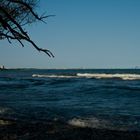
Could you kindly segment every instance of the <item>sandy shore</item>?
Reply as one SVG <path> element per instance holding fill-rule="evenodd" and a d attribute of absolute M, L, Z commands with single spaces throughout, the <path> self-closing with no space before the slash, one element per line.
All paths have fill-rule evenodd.
<path fill-rule="evenodd" d="M 60 121 L 49 121 L 45 122 L 33 121 L 29 122 L 13 120 L 7 120 L 1 119 L 0 122 L 0 140 L 130 140 L 140 140 L 140 132 L 117 131 L 102 129 L 83 128 L 77 127 L 72 126 L 64 123 Z"/>

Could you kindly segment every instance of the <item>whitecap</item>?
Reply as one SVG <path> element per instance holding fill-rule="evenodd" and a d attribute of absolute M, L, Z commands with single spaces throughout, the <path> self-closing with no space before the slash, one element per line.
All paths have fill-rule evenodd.
<path fill-rule="evenodd" d="M 5 108 L 0 107 L 0 114 L 3 114 L 9 111 L 11 109 Z"/>
<path fill-rule="evenodd" d="M 6 120 L 1 120 L 0 118 L 0 126 L 4 125 L 8 125 L 12 123 L 11 122 Z"/>
<path fill-rule="evenodd" d="M 113 123 L 108 120 L 100 119 L 94 117 L 92 118 L 74 118 L 68 121 L 68 124 L 76 127 L 87 128 L 91 128 L 102 129 L 115 130 L 119 130 L 124 131 L 128 130 L 128 127 L 126 126 L 122 126 L 113 124 Z"/>
<path fill-rule="evenodd" d="M 47 75 L 37 74 L 33 74 L 32 77 L 45 78 L 76 78 L 78 76 L 65 75 Z"/>
<path fill-rule="evenodd" d="M 77 76 L 81 77 L 90 78 L 94 78 L 99 79 L 106 78 L 110 79 L 108 78 L 119 78 L 125 80 L 140 80 L 140 74 L 110 74 L 100 73 L 102 74 L 98 73 L 77 73 Z"/>
<path fill-rule="evenodd" d="M 82 119 L 78 118 L 80 119 L 76 118 L 72 118 L 74 119 L 68 121 L 68 124 L 79 127 L 95 127 L 96 128 L 99 124 L 99 120 L 95 118 L 89 119 L 91 118 L 86 119 Z"/>
<path fill-rule="evenodd" d="M 124 80 L 140 80 L 140 74 L 120 74 L 118 73 L 114 74 L 98 73 L 78 73 L 74 76 L 75 75 L 60 75 L 50 74 L 52 75 L 44 74 L 33 74 L 32 77 L 45 78 L 89 78 L 104 79 L 109 79 L 118 78 Z"/>

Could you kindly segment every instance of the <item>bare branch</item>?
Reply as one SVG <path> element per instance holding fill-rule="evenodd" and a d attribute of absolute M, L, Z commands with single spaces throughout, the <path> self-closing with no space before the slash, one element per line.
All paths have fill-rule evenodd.
<path fill-rule="evenodd" d="M 16 21 L 16 20 L 13 19 L 12 16 L 9 15 L 8 12 L 5 12 L 7 11 L 0 6 L 0 10 L 4 13 L 6 17 L 16 25 L 21 32 L 23 34 L 29 38 L 29 36 L 27 34 L 22 28 Z"/>
<path fill-rule="evenodd" d="M 24 43 L 21 41 L 26 41 L 29 43 L 36 49 L 40 52 L 44 52 L 45 53 L 50 57 L 54 57 L 54 56 L 51 51 L 50 51 L 47 49 L 41 48 L 37 46 L 34 42 L 35 41 L 32 41 L 26 31 L 21 27 L 25 25 L 33 22 L 33 17 L 38 20 L 44 22 L 43 19 L 46 18 L 51 17 L 56 15 L 51 15 L 45 16 L 43 15 L 39 17 L 34 11 L 34 7 L 35 1 L 29 1 L 31 0 L 26 1 L 22 0 L 5 0 L 4 2 L 3 0 L 1 4 L 0 2 L 0 39 L 2 39 L 6 38 L 10 44 L 11 42 L 12 44 L 11 40 L 16 40 L 20 43 L 22 47 L 24 47 Z M 30 17 L 31 15 L 31 19 Z"/>
<path fill-rule="evenodd" d="M 30 5 L 23 1 L 15 0 L 9 0 L 7 1 L 11 1 L 11 2 L 23 5 L 30 10 L 30 11 L 35 18 L 39 20 L 42 20 L 42 18 L 40 17 L 35 13 Z"/>

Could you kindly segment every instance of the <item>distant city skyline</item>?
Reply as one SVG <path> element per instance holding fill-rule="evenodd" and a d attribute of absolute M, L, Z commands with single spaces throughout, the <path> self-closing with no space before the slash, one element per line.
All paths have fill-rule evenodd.
<path fill-rule="evenodd" d="M 46 20 L 47 24 L 41 23 L 36 23 L 26 28 L 31 38 L 35 41 L 38 46 L 43 48 L 47 48 L 53 52 L 56 58 L 49 58 L 46 54 L 37 52 L 31 45 L 25 42 L 25 46 L 23 49 L 17 42 L 10 44 L 5 40 L 1 40 L 0 45 L 0 66 L 3 65 L 8 68 L 135 68 L 140 67 L 140 1 L 138 0 L 73 0 L 40 0 L 40 7 L 37 7 L 37 11 L 40 15 L 44 12 L 49 15 L 56 15 L 55 17 L 51 17 Z"/>

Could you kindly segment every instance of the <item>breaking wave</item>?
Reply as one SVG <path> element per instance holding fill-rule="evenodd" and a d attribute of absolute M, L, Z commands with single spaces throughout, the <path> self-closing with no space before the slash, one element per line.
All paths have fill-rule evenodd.
<path fill-rule="evenodd" d="M 115 130 L 126 131 L 130 129 L 131 129 L 128 123 L 127 125 L 123 124 L 124 125 L 117 123 L 117 124 L 112 122 L 108 120 L 100 119 L 94 117 L 92 118 L 74 118 L 68 121 L 68 124 L 73 126 L 85 128 L 91 128 L 102 129 Z"/>
<path fill-rule="evenodd" d="M 49 78 L 76 78 L 78 76 L 66 75 L 45 75 L 37 74 L 33 74 L 32 77 L 33 77 L 46 78 L 44 77 Z"/>
<path fill-rule="evenodd" d="M 92 118 L 82 119 L 78 118 L 80 119 L 76 118 L 72 118 L 74 119 L 68 121 L 68 124 L 79 127 L 86 127 L 97 128 L 102 126 L 103 128 L 103 123 L 101 126 L 101 122 L 96 118 Z"/>
<path fill-rule="evenodd" d="M 78 73 L 77 76 L 82 77 L 90 78 L 94 78 L 99 79 L 104 78 L 108 79 L 106 78 L 119 78 L 125 80 L 140 80 L 140 74 L 97 74 L 83 73 Z"/>
<path fill-rule="evenodd" d="M 11 109 L 7 108 L 0 107 L 0 115 L 10 112 L 12 112 Z"/>
<path fill-rule="evenodd" d="M 75 75 L 54 75 L 38 74 L 33 74 L 32 77 L 47 78 L 88 78 L 103 79 L 112 79 L 116 78 L 114 79 L 118 78 L 124 80 L 140 80 L 140 74 L 110 74 L 100 73 L 102 74 L 98 73 L 78 73 Z"/>

